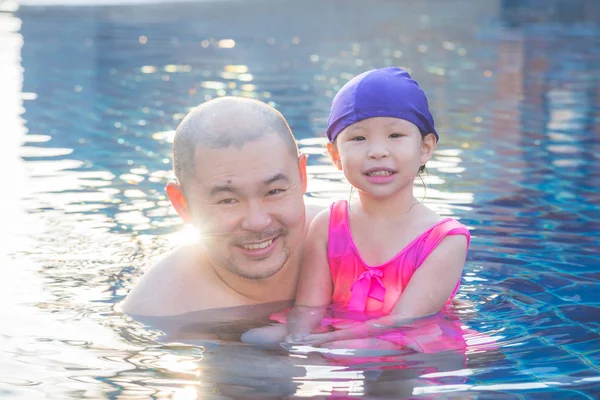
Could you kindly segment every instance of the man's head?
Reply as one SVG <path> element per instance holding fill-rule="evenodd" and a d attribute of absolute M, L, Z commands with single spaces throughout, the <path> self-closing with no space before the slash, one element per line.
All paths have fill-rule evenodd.
<path fill-rule="evenodd" d="M 226 97 L 210 101 L 197 107 L 186 116 L 177 129 L 173 147 L 174 168 L 178 183 L 167 184 L 167 193 L 174 207 L 182 218 L 196 227 L 201 234 L 204 252 L 214 267 L 248 279 L 263 279 L 272 276 L 282 268 L 303 237 L 305 212 L 303 197 L 306 187 L 306 157 L 298 154 L 296 143 L 286 121 L 278 111 L 262 102 L 242 98 Z"/>

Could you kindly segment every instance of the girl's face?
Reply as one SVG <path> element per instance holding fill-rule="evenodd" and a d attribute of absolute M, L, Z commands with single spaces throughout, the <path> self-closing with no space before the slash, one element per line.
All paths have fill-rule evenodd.
<path fill-rule="evenodd" d="M 435 148 L 436 140 L 434 134 L 429 134 L 423 137 L 416 125 L 405 120 L 388 117 L 375 117 L 360 121 L 347 127 L 338 135 L 334 144 L 328 144 L 328 151 L 333 162 L 344 174 L 349 183 L 362 192 L 377 197 L 389 197 L 403 190 L 411 190 L 420 166 L 424 164 L 430 159 Z"/>

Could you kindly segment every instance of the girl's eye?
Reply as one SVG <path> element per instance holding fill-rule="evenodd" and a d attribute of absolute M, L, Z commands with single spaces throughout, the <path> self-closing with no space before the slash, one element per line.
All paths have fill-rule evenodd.
<path fill-rule="evenodd" d="M 389 136 L 391 138 L 398 138 L 402 136 L 402 135 L 398 133 L 394 133 Z"/>
<path fill-rule="evenodd" d="M 271 196 L 276 195 L 285 191 L 284 189 L 273 189 L 266 192 L 268 193 L 266 194 Z"/>
<path fill-rule="evenodd" d="M 365 137 L 361 136 L 358 136 L 354 137 L 350 140 L 353 141 L 361 141 L 366 140 Z"/>

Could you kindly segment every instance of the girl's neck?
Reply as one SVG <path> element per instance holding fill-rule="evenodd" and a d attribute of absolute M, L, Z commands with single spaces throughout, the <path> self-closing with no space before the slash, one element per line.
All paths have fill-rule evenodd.
<path fill-rule="evenodd" d="M 364 192 L 358 191 L 362 212 L 370 218 L 385 218 L 385 219 L 403 216 L 409 212 L 415 205 L 419 203 L 413 195 L 413 189 L 412 184 L 407 190 L 401 191 L 391 196 L 383 198 L 374 197 Z"/>

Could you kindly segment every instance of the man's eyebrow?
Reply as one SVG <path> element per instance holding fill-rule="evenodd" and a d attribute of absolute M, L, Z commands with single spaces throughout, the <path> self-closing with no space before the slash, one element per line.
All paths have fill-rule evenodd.
<path fill-rule="evenodd" d="M 219 184 L 214 186 L 213 186 L 209 192 L 210 196 L 214 196 L 223 193 L 239 193 L 238 189 L 229 184 Z"/>
<path fill-rule="evenodd" d="M 277 181 L 283 181 L 287 183 L 291 183 L 291 181 L 289 177 L 283 173 L 278 173 L 264 181 L 265 186 L 267 186 Z"/>

